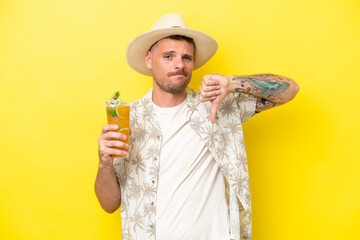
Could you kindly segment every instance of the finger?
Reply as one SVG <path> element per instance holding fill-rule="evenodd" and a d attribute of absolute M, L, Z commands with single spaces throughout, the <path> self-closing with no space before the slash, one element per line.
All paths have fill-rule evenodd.
<path fill-rule="evenodd" d="M 121 140 L 126 140 L 127 138 L 128 137 L 124 134 L 117 132 L 109 131 L 111 132 L 108 132 L 104 134 L 103 135 L 103 139 L 106 140 L 114 140 L 112 139 Z"/>
<path fill-rule="evenodd" d="M 121 150 L 114 148 L 107 148 L 105 147 L 99 150 L 99 154 L 100 158 L 108 158 L 110 155 L 110 157 L 115 155 L 118 156 L 125 157 L 127 156 L 127 152 L 123 150 Z"/>
<path fill-rule="evenodd" d="M 219 104 L 217 103 L 212 103 L 212 107 L 210 113 L 210 119 L 213 124 L 215 123 L 216 116 L 218 107 L 219 107 Z"/>
<path fill-rule="evenodd" d="M 101 159 L 108 158 L 110 155 L 111 157 L 112 151 L 112 149 L 111 148 L 107 148 L 107 147 L 103 145 L 99 145 L 99 156 Z"/>
<path fill-rule="evenodd" d="M 211 86 L 220 84 L 219 83 L 219 81 L 211 78 L 211 76 L 207 75 L 208 76 L 204 76 L 203 79 L 202 83 L 204 83 L 204 85 Z"/>
<path fill-rule="evenodd" d="M 124 149 L 128 149 L 129 145 L 124 142 L 120 141 L 112 140 L 108 141 L 104 141 L 104 145 L 108 148 L 115 148 L 115 147 Z"/>
<path fill-rule="evenodd" d="M 108 125 L 104 125 L 102 129 L 102 133 L 101 131 L 102 134 L 106 133 L 110 131 L 114 131 L 118 129 L 118 126 L 114 124 L 110 124 Z"/>
<path fill-rule="evenodd" d="M 205 85 L 200 87 L 201 91 L 206 92 L 215 91 L 220 89 L 221 87 L 220 85 L 216 85 L 210 86 Z"/>
<path fill-rule="evenodd" d="M 129 135 L 132 135 L 133 132 L 132 129 L 129 129 Z"/>
<path fill-rule="evenodd" d="M 111 155 L 114 155 L 122 157 L 128 157 L 128 153 L 125 151 L 119 150 L 115 150 L 115 153 Z"/>
<path fill-rule="evenodd" d="M 106 153 L 108 153 L 112 156 L 114 156 L 127 157 L 128 153 L 125 151 L 112 148 L 109 148 L 108 152 Z"/>
<path fill-rule="evenodd" d="M 200 102 L 212 101 L 216 99 L 216 96 L 215 96 L 208 98 L 203 98 L 201 95 L 199 98 Z"/>
<path fill-rule="evenodd" d="M 216 91 L 206 92 L 202 92 L 201 90 L 200 95 L 204 98 L 210 98 L 215 96 L 215 97 L 221 94 L 221 91 L 219 90 L 214 90 Z"/>

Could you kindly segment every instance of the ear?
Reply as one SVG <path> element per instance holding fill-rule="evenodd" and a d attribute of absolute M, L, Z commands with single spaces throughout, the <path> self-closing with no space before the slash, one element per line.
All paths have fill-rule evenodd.
<path fill-rule="evenodd" d="M 149 51 L 148 51 L 145 58 L 145 63 L 148 69 L 152 69 L 152 53 Z"/>

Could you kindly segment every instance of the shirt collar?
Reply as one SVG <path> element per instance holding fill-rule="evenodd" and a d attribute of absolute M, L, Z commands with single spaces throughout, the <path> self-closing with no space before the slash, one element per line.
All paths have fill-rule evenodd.
<path fill-rule="evenodd" d="M 152 115 L 154 112 L 152 101 L 152 97 L 153 89 L 151 88 L 144 96 L 140 101 L 141 101 L 143 107 L 138 109 L 137 110 L 137 114 L 144 116 L 148 115 Z M 198 94 L 192 89 L 190 88 L 186 88 L 187 100 L 187 106 L 186 104 L 188 117 L 189 118 L 192 113 L 200 103 L 198 98 Z"/>

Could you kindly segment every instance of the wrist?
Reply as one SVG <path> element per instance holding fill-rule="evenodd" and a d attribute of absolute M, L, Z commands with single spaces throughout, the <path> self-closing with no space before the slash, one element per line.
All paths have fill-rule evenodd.
<path fill-rule="evenodd" d="M 236 92 L 235 89 L 236 85 L 235 87 L 233 79 L 234 76 L 232 75 L 228 75 L 230 76 L 226 76 L 228 80 L 228 81 L 227 93 L 232 93 Z"/>
<path fill-rule="evenodd" d="M 229 76 L 227 76 L 229 81 L 228 91 L 226 92 L 231 93 L 241 93 L 245 92 L 245 86 L 238 81 L 234 80 L 237 78 L 235 76 L 231 75 Z"/>
<path fill-rule="evenodd" d="M 99 169 L 101 169 L 105 170 L 109 169 L 113 170 L 113 164 L 108 162 L 104 162 L 100 161 L 99 163 L 99 167 L 98 165 Z"/>

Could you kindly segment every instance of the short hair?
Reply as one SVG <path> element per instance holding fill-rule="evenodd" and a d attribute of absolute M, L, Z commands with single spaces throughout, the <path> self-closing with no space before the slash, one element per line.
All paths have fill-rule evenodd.
<path fill-rule="evenodd" d="M 195 54 L 195 50 L 196 46 L 195 43 L 193 39 L 189 37 L 181 35 L 170 35 L 170 36 L 163 38 L 155 42 L 149 49 L 150 52 L 153 47 L 153 46 L 157 44 L 157 42 L 163 39 L 167 39 L 168 38 L 176 40 L 184 40 L 188 42 L 188 43 L 192 43 L 194 46 L 194 52 Z"/>

